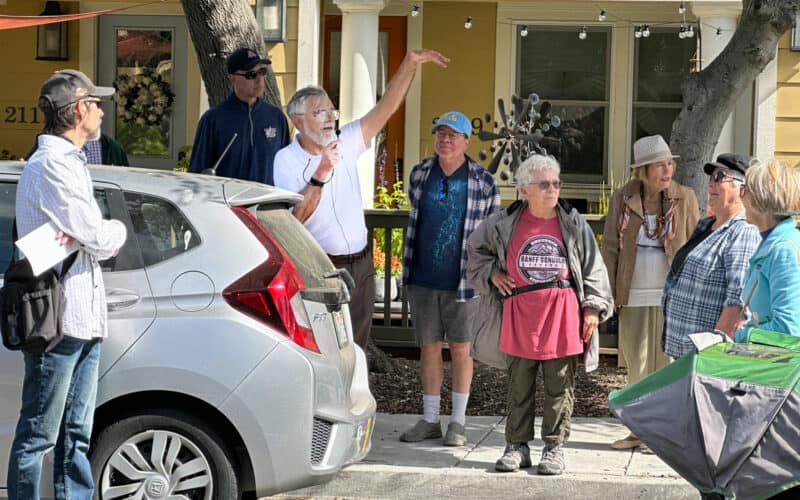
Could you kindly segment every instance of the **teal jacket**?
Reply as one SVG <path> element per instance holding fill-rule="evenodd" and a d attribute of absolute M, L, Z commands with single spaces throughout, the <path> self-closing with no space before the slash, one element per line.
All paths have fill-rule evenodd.
<path fill-rule="evenodd" d="M 743 292 L 744 301 L 750 294 L 749 307 L 751 318 L 743 327 L 736 332 L 736 340 L 745 339 L 748 328 L 752 327 L 800 336 L 800 231 L 791 217 L 777 224 L 767 238 L 763 240 L 750 260 Z"/>

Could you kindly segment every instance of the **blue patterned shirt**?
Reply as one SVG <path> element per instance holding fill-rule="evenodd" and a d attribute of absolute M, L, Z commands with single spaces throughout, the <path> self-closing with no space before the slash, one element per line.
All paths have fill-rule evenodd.
<path fill-rule="evenodd" d="M 712 232 L 687 255 L 682 268 L 676 274 L 672 269 L 666 280 L 662 296 L 665 324 L 662 346 L 666 354 L 677 359 L 695 348 L 687 335 L 694 333 L 713 330 L 725 306 L 743 306 L 742 294 L 748 261 L 758 246 L 761 239 L 757 228 L 746 222 L 744 212 L 740 212 Z M 716 218 L 712 216 L 700 220 L 689 242 L 699 234 L 708 230 Z"/>
<path fill-rule="evenodd" d="M 460 277 L 457 293 L 457 301 L 466 302 L 477 294 L 468 284 L 466 274 L 468 256 L 467 243 L 469 237 L 482 221 L 490 215 L 500 210 L 500 192 L 492 175 L 471 158 L 467 157 L 469 171 L 467 185 L 467 202 L 460 256 Z M 435 163 L 436 156 L 425 159 L 418 165 L 413 168 L 409 180 L 409 197 L 411 204 L 409 215 L 409 222 L 405 237 L 403 261 L 403 284 L 409 284 L 409 277 L 412 266 L 416 233 L 419 218 L 420 204 L 427 179 Z"/>

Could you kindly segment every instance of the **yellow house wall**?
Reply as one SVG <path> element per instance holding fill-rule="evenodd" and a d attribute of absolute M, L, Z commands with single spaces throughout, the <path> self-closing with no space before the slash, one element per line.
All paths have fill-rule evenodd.
<path fill-rule="evenodd" d="M 420 158 L 434 154 L 433 136 L 429 130 L 435 117 L 452 110 L 461 111 L 469 117 L 480 117 L 493 110 L 495 53 L 496 3 L 451 2 L 425 3 L 423 15 L 422 47 L 441 51 L 451 60 L 446 70 L 430 64 L 422 67 L 422 90 L 419 123 L 420 131 Z M 479 150 L 486 146 L 473 135 L 468 154 L 477 160 Z M 467 14 L 473 17 L 473 28 L 465 31 L 464 24 Z"/>
<path fill-rule="evenodd" d="M 0 82 L 0 150 L 6 150 L 15 158 L 22 156 L 32 147 L 36 136 L 41 130 L 41 113 L 37 112 L 40 121 L 34 122 L 33 115 L 36 109 L 38 93 L 41 85 L 48 75 L 59 69 L 77 66 L 79 35 L 76 21 L 69 24 L 68 40 L 70 60 L 64 61 L 36 61 L 36 28 L 32 27 L 0 31 L 0 47 L 3 47 L 3 77 Z M 43 11 L 45 2 L 36 0 L 8 0 L 5 5 L 0 5 L 0 15 L 38 15 Z M 78 12 L 75 4 L 62 3 L 62 10 L 66 13 Z M 23 114 L 20 109 L 24 110 L 24 118 L 27 123 L 22 123 Z"/>
<path fill-rule="evenodd" d="M 787 33 L 780 41 L 778 53 L 777 102 L 775 133 L 775 157 L 790 161 L 794 164 L 800 162 L 800 52 L 790 50 L 791 38 L 791 33 Z"/>
<path fill-rule="evenodd" d="M 16 48 L 3 53 L 5 76 L 0 83 L 0 150 L 7 150 L 16 157 L 28 151 L 41 127 L 41 123 L 10 123 L 12 110 L 19 117 L 18 107 L 24 107 L 27 119 L 35 107 L 39 88 L 46 76 L 56 70 L 70 67 L 82 70 L 91 77 L 95 77 L 97 46 L 97 19 L 69 22 L 69 61 L 35 61 L 36 27 L 0 31 L 0 46 Z M 287 42 L 264 44 L 272 59 L 279 90 L 284 104 L 296 88 L 297 48 L 297 0 L 289 0 L 287 4 Z M 204 95 L 196 54 L 190 40 L 188 40 L 186 138 L 176 138 L 180 145 L 192 143 L 200 113 L 208 107 L 202 102 Z M 182 15 L 183 11 L 179 0 L 165 0 L 154 4 L 142 6 L 115 14 L 122 15 Z M 65 14 L 117 8 L 135 3 L 118 0 L 108 0 L 100 2 L 62 0 L 61 5 Z M 8 0 L 6 5 L 0 5 L 0 14 L 15 15 L 39 15 L 44 8 L 45 0 Z"/>
<path fill-rule="evenodd" d="M 677 4 L 673 2 L 612 2 L 602 3 L 583 1 L 528 0 L 503 2 L 498 5 L 497 26 L 497 50 L 495 74 L 495 98 L 502 98 L 507 102 L 516 89 L 516 75 L 517 25 L 554 25 L 574 28 L 576 36 L 581 25 L 611 28 L 608 107 L 606 179 L 612 178 L 619 184 L 628 178 L 631 147 L 633 78 L 635 52 L 633 31 L 636 24 L 665 25 L 674 25 L 676 30 L 684 18 L 677 13 Z M 595 202 L 600 198 L 601 188 L 596 183 L 586 184 L 567 183 L 561 193 L 566 197 L 585 198 Z M 501 188 L 503 198 L 515 197 L 512 188 Z M 607 11 L 607 21 L 599 22 L 597 17 L 601 7 Z M 694 18 L 687 10 L 686 21 L 693 22 Z"/>

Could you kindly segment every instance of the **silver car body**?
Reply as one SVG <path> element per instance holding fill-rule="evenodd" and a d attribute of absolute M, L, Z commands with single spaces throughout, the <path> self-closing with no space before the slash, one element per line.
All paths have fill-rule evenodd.
<path fill-rule="evenodd" d="M 362 459 L 369 450 L 376 405 L 369 390 L 365 355 L 353 342 L 344 281 L 338 277 L 322 277 L 336 271 L 319 246 L 286 209 L 300 196 L 260 184 L 223 178 L 132 168 L 90 167 L 97 192 L 112 208 L 124 205 L 134 210 L 137 196 L 167 202 L 190 223 L 165 229 L 171 254 L 162 261 L 120 266 L 123 270 L 103 269 L 109 307 L 109 338 L 103 343 L 94 434 L 126 415 L 148 408 L 170 408 L 203 421 L 222 439 L 234 461 L 240 488 L 262 496 L 326 481 L 344 465 Z M 287 231 L 296 248 L 283 248 L 305 279 L 308 289 L 299 295 L 320 353 L 299 346 L 284 333 L 235 308 L 222 296 L 225 289 L 268 259 L 270 253 L 232 210 L 232 206 L 244 207 L 258 220 L 275 226 L 266 228 L 283 244 L 276 230 Z M 22 354 L 0 348 L 0 496 L 4 495 L 7 459 L 18 415 L 23 371 Z M 24 164 L 0 161 L 0 224 L 6 225 L 14 204 L 7 202 Z M 129 219 L 129 237 L 126 247 L 138 244 L 141 254 L 160 251 L 146 248 L 149 242 L 133 234 L 144 230 Z M 141 203 L 139 216 L 165 217 L 158 203 Z M 12 243 L 4 235 L 3 249 Z"/>

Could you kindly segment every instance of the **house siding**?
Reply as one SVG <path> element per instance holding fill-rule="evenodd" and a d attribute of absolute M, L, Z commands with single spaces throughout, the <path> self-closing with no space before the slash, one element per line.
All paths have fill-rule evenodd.
<path fill-rule="evenodd" d="M 789 161 L 793 164 L 800 162 L 800 51 L 794 51 L 790 50 L 791 40 L 791 31 L 781 39 L 778 51 L 777 103 L 775 130 L 775 154 L 777 158 Z"/>

